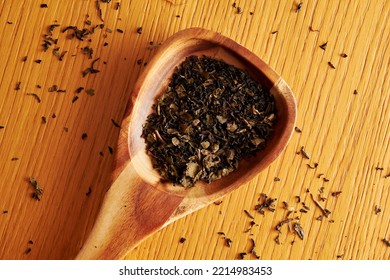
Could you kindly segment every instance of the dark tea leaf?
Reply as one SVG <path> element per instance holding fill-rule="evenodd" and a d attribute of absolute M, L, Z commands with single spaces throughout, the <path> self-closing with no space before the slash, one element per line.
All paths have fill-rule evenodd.
<path fill-rule="evenodd" d="M 266 141 L 270 138 L 273 132 L 273 126 L 276 121 L 276 114 L 273 96 L 244 71 L 222 61 L 206 57 L 190 56 L 176 69 L 165 92 L 153 106 L 153 113 L 149 115 L 143 127 L 142 135 L 146 143 L 146 149 L 151 157 L 153 166 L 160 174 L 163 179 L 187 187 L 191 187 L 198 181 L 210 182 L 221 178 L 236 170 L 241 159 L 255 155 L 257 151 L 264 149 Z"/>

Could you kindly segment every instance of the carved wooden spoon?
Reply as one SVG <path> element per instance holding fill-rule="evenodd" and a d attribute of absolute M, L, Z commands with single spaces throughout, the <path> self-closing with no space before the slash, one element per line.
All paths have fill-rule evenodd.
<path fill-rule="evenodd" d="M 292 92 L 284 80 L 264 62 L 253 53 L 232 40 L 212 31 L 198 28 L 194 28 L 177 32 L 159 47 L 158 51 L 136 83 L 122 123 L 111 186 L 104 199 L 101 209 L 91 233 L 77 257 L 79 259 L 120 259 L 146 237 L 177 219 L 189 214 L 221 198 L 239 187 L 252 178 L 279 156 L 286 146 L 294 129 L 296 116 L 296 102 Z M 265 150 L 258 152 L 256 156 L 240 162 L 238 170 L 212 183 L 197 183 L 193 188 L 184 188 L 161 182 L 158 174 L 152 167 L 151 161 L 145 151 L 145 144 L 141 136 L 142 128 L 157 96 L 164 91 L 175 68 L 189 55 L 205 55 L 222 60 L 239 68 L 245 69 L 259 82 L 269 89 L 275 100 L 278 118 L 272 138 L 267 143 Z"/>

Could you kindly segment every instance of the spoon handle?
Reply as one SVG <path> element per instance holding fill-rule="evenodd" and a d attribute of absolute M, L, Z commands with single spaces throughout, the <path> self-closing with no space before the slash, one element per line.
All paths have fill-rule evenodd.
<path fill-rule="evenodd" d="M 155 188 L 141 179 L 138 175 L 134 168 L 133 163 L 129 161 L 121 173 L 112 185 L 105 197 L 97 219 L 91 232 L 83 247 L 75 259 L 119 259 L 124 257 L 126 253 L 149 235 L 163 227 L 165 223 L 183 200 L 183 198 L 171 195 Z"/>

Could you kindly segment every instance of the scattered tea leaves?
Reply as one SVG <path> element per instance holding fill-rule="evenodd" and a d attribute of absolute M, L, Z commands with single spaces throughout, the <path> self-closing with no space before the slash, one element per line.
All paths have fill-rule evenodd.
<path fill-rule="evenodd" d="M 316 169 L 318 167 L 318 163 L 314 163 L 313 166 L 309 164 L 306 165 L 311 169 Z"/>
<path fill-rule="evenodd" d="M 311 158 L 310 154 L 306 151 L 304 146 L 302 146 L 300 152 L 304 158 L 309 159 Z"/>
<path fill-rule="evenodd" d="M 47 122 L 47 120 L 45 116 L 42 116 L 41 119 L 42 120 L 42 124 L 46 124 Z"/>
<path fill-rule="evenodd" d="M 32 198 L 33 198 L 39 201 L 41 200 L 41 197 L 43 193 L 43 190 L 34 177 L 30 177 L 29 180 L 30 183 L 34 189 L 34 192 L 32 194 Z"/>
<path fill-rule="evenodd" d="M 141 28 L 143 27 L 138 27 L 137 29 L 137 33 L 140 34 L 142 34 L 143 29 Z"/>
<path fill-rule="evenodd" d="M 314 197 L 310 192 L 310 195 L 313 201 L 316 205 L 322 212 L 325 217 L 328 217 L 331 213 L 328 209 L 324 208 L 319 202 L 314 199 Z"/>
<path fill-rule="evenodd" d="M 87 133 L 83 132 L 85 133 L 82 133 L 81 139 L 84 140 L 88 137 Z"/>
<path fill-rule="evenodd" d="M 41 59 L 37 59 L 33 61 L 36 63 L 39 64 L 43 61 Z"/>
<path fill-rule="evenodd" d="M 230 238 L 226 238 L 225 241 L 225 243 L 227 247 L 231 247 L 232 242 L 233 242 Z"/>
<path fill-rule="evenodd" d="M 326 50 L 326 49 L 328 42 L 323 43 L 325 44 L 320 45 L 320 48 L 324 50 Z"/>
<path fill-rule="evenodd" d="M 278 31 L 276 30 L 271 32 L 272 35 L 278 33 Z"/>
<path fill-rule="evenodd" d="M 274 202 L 278 199 L 274 198 L 271 198 L 267 197 L 267 195 L 263 193 L 260 197 L 259 199 L 262 198 L 262 202 L 261 203 L 256 205 L 255 208 L 255 210 L 259 212 L 260 214 L 264 215 L 265 213 L 263 209 L 268 209 L 269 211 L 274 212 L 275 210 L 275 206 Z"/>
<path fill-rule="evenodd" d="M 110 146 L 108 146 L 109 153 L 112 154 L 113 154 L 114 151 L 112 147 Z"/>
<path fill-rule="evenodd" d="M 302 133 L 302 131 L 299 127 L 295 127 L 295 131 L 298 133 Z"/>
<path fill-rule="evenodd" d="M 328 64 L 332 69 L 336 69 L 336 68 L 333 64 L 333 63 L 329 61 Z"/>
<path fill-rule="evenodd" d="M 377 215 L 383 210 L 379 207 L 381 206 L 375 205 L 374 209 L 375 213 L 375 215 Z"/>
<path fill-rule="evenodd" d="M 16 83 L 15 88 L 16 91 L 20 90 L 21 82 L 20 81 Z"/>
<path fill-rule="evenodd" d="M 93 96 L 94 94 L 95 96 L 95 90 L 92 88 L 90 89 L 85 90 L 87 95 Z"/>
<path fill-rule="evenodd" d="M 294 231 L 295 231 L 301 240 L 305 239 L 304 238 L 304 231 L 300 224 L 296 222 L 295 222 L 293 226 Z"/>
<path fill-rule="evenodd" d="M 78 94 L 81 93 L 82 90 L 84 90 L 84 87 L 81 87 L 77 88 L 75 92 Z"/>
<path fill-rule="evenodd" d="M 281 233 L 281 229 L 283 225 L 290 223 L 292 220 L 291 218 L 286 218 L 288 219 L 285 219 L 278 223 L 275 228 L 279 233 Z"/>
<path fill-rule="evenodd" d="M 74 103 L 80 98 L 78 96 L 74 96 L 72 100 L 72 103 Z"/>
<path fill-rule="evenodd" d="M 341 191 L 335 191 L 331 193 L 332 196 L 337 197 L 343 192 Z"/>
<path fill-rule="evenodd" d="M 246 210 L 244 210 L 244 212 L 249 218 L 254 219 L 254 217 Z"/>
<path fill-rule="evenodd" d="M 50 92 L 56 92 L 58 90 L 58 86 L 56 85 L 51 86 L 48 90 Z"/>
<path fill-rule="evenodd" d="M 390 247 L 390 241 L 385 238 L 382 239 L 382 240 L 385 244 L 386 245 L 389 247 Z"/>
<path fill-rule="evenodd" d="M 274 181 L 277 182 L 281 181 L 282 180 L 278 177 L 274 177 Z"/>
<path fill-rule="evenodd" d="M 179 241 L 180 243 L 184 243 L 186 240 L 186 238 L 182 237 L 181 237 Z"/>
<path fill-rule="evenodd" d="M 115 127 L 120 128 L 122 127 L 113 119 L 111 119 L 112 122 Z"/>
<path fill-rule="evenodd" d="M 115 29 L 118 31 L 116 32 L 123 33 L 125 32 L 121 29 L 119 28 Z"/>
<path fill-rule="evenodd" d="M 27 255 L 33 250 L 30 248 L 28 248 L 25 252 L 26 256 Z"/>
<path fill-rule="evenodd" d="M 94 64 L 101 58 L 97 58 L 95 59 L 91 62 L 91 66 L 82 71 L 82 76 L 84 77 L 88 74 L 95 74 L 100 72 L 100 70 L 94 68 Z"/>
<path fill-rule="evenodd" d="M 242 14 L 243 13 L 243 9 L 241 7 L 237 7 L 237 14 Z"/>
<path fill-rule="evenodd" d="M 27 93 L 28 96 L 33 96 L 36 100 L 39 104 L 41 101 L 40 97 L 36 94 L 34 93 Z"/>
<path fill-rule="evenodd" d="M 314 32 L 320 32 L 320 30 L 318 29 L 313 29 L 313 27 L 311 26 L 309 26 L 309 31 Z"/>
<path fill-rule="evenodd" d="M 303 6 L 303 2 L 300 2 L 296 7 L 296 8 L 295 12 L 298 13 L 300 12 Z"/>
<path fill-rule="evenodd" d="M 240 252 L 239 255 L 239 259 L 242 259 L 240 260 L 244 259 L 247 254 L 246 252 Z"/>
<path fill-rule="evenodd" d="M 42 4 L 41 3 L 40 8 L 48 8 L 48 5 L 46 4 Z"/>
<path fill-rule="evenodd" d="M 347 54 L 343 53 L 339 55 L 343 58 L 347 58 L 349 56 Z"/>

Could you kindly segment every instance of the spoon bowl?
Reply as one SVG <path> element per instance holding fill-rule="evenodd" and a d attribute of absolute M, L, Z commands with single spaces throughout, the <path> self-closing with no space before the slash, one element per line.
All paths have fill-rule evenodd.
<path fill-rule="evenodd" d="M 160 46 L 157 52 L 137 81 L 126 110 L 119 137 L 111 186 L 104 199 L 101 209 L 91 233 L 77 257 L 79 259 L 120 259 L 146 237 L 177 219 L 193 212 L 221 198 L 242 185 L 272 163 L 286 147 L 294 129 L 296 116 L 296 102 L 292 91 L 283 79 L 263 61 L 247 49 L 230 39 L 212 31 L 199 28 L 191 28 L 176 33 Z M 141 135 L 143 126 L 158 96 L 164 92 L 174 71 L 190 55 L 204 55 L 221 60 L 249 72 L 252 77 L 269 90 L 274 97 L 278 120 L 275 125 L 273 134 L 266 144 L 265 148 L 254 156 L 240 161 L 237 171 L 211 183 L 197 182 L 194 187 L 185 188 L 161 181 L 158 172 L 153 169 L 151 161 L 146 152 L 145 143 Z"/>

